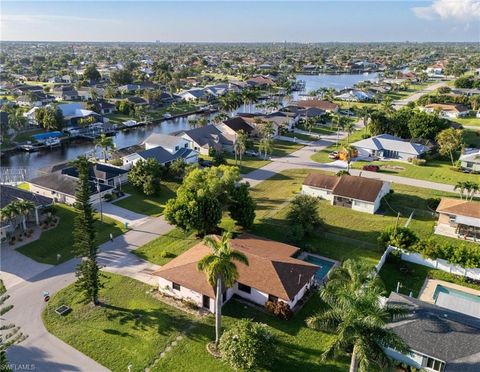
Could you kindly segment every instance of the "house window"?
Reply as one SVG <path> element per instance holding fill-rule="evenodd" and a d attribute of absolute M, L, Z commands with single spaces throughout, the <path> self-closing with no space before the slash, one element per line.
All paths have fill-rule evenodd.
<path fill-rule="evenodd" d="M 243 292 L 250 294 L 251 292 L 251 287 L 243 284 L 242 283 L 238 283 L 238 289 Z"/>
<path fill-rule="evenodd" d="M 179 145 L 175 146 L 175 151 L 178 151 L 179 150 L 179 146 L 177 146 Z"/>
<path fill-rule="evenodd" d="M 268 299 L 268 301 L 275 302 L 279 301 L 278 300 L 278 297 L 273 295 L 269 294 Z"/>
<path fill-rule="evenodd" d="M 178 283 L 172 282 L 172 287 L 175 291 L 176 290 L 180 291 L 181 289 L 181 287 Z"/>
<path fill-rule="evenodd" d="M 427 360 L 426 367 L 434 371 L 443 371 L 444 367 L 445 364 L 442 362 L 438 360 L 428 357 L 427 356 Z"/>

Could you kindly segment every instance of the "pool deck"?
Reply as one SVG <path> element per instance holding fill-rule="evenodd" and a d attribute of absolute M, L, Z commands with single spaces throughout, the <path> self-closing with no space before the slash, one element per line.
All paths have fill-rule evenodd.
<path fill-rule="evenodd" d="M 480 296 L 480 291 L 467 287 L 462 286 L 448 282 L 440 280 L 432 279 L 426 279 L 420 292 L 418 299 L 433 304 L 435 304 L 434 294 L 436 289 L 437 285 L 441 285 L 445 287 L 450 288 L 464 292 L 470 294 L 477 296 Z"/>

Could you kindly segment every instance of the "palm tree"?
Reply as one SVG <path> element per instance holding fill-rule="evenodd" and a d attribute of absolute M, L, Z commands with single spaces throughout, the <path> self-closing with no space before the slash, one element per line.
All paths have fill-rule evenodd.
<path fill-rule="evenodd" d="M 240 166 L 242 163 L 242 157 L 246 150 L 247 136 L 247 135 L 243 130 L 239 130 L 237 134 L 236 139 L 234 144 L 235 150 L 235 162 L 238 154 L 240 162 Z"/>
<path fill-rule="evenodd" d="M 454 187 L 454 191 L 459 190 L 459 194 L 461 199 L 463 199 L 466 187 L 466 182 L 462 181 L 458 181 Z"/>
<path fill-rule="evenodd" d="M 382 110 L 387 114 L 387 115 L 392 113 L 394 111 L 393 107 L 393 103 L 392 98 L 387 96 L 387 97 L 384 98 L 380 105 Z"/>
<path fill-rule="evenodd" d="M 342 151 L 344 152 L 346 156 L 345 160 L 347 161 L 347 173 L 348 171 L 349 173 L 351 160 L 356 149 L 348 144 L 344 146 L 343 147 Z"/>
<path fill-rule="evenodd" d="M 104 134 L 101 134 L 99 138 L 97 138 L 95 142 L 95 146 L 99 147 L 103 150 L 102 151 L 103 156 L 105 164 L 107 161 L 107 157 L 109 150 L 115 148 L 115 145 L 112 137 L 109 137 Z"/>
<path fill-rule="evenodd" d="M 22 218 L 22 223 L 23 231 L 26 231 L 27 227 L 26 226 L 26 218 L 31 211 L 35 209 L 35 205 L 31 202 L 26 200 L 19 200 L 12 203 L 15 204 L 18 211 L 18 213 Z"/>
<path fill-rule="evenodd" d="M 307 319 L 307 325 L 314 329 L 331 332 L 333 336 L 333 341 L 327 348 L 322 356 L 325 361 L 346 350 L 352 350 L 350 372 L 356 372 L 359 368 L 363 371 L 370 370 L 373 364 L 383 370 L 392 365 L 391 361 L 385 353 L 384 348 L 392 348 L 400 352 L 408 352 L 408 347 L 402 339 L 389 329 L 385 328 L 386 324 L 398 316 L 403 316 L 406 312 L 405 308 L 389 305 L 384 306 L 378 301 L 384 290 L 383 286 L 373 267 L 368 267 L 361 263 L 348 260 L 339 268 L 334 270 L 329 276 L 329 281 L 320 294 L 329 307 L 324 313 L 313 316 Z"/>
<path fill-rule="evenodd" d="M 210 285 L 214 288 L 216 285 L 215 312 L 215 323 L 216 329 L 215 342 L 215 346 L 218 346 L 221 330 L 222 287 L 231 288 L 239 276 L 237 267 L 234 261 L 247 265 L 249 264 L 248 259 L 242 252 L 232 249 L 230 243 L 231 234 L 225 231 L 220 239 L 213 236 L 205 236 L 204 242 L 213 252 L 208 254 L 199 261 L 197 265 L 198 270 L 204 272 Z"/>
<path fill-rule="evenodd" d="M 371 118 L 372 114 L 375 111 L 372 108 L 365 105 L 358 110 L 358 111 L 359 116 L 361 117 L 363 122 L 365 134 L 367 129 L 368 124 L 368 120 Z"/>
<path fill-rule="evenodd" d="M 307 118 L 305 121 L 304 126 L 309 132 L 311 134 L 312 129 L 314 128 L 316 123 L 316 119 L 314 118 Z"/>
<path fill-rule="evenodd" d="M 271 138 L 266 137 L 261 139 L 258 147 L 260 152 L 264 151 L 264 160 L 266 160 L 268 156 L 273 150 L 273 142 Z"/>
<path fill-rule="evenodd" d="M 349 137 L 355 130 L 355 125 L 351 119 L 349 118 L 345 118 L 349 120 L 344 124 L 344 129 L 347 133 L 347 145 L 349 142 Z"/>
<path fill-rule="evenodd" d="M 216 115 L 215 116 L 212 120 L 215 124 L 218 124 L 228 119 L 228 117 L 227 115 L 223 113 L 220 113 Z"/>
<path fill-rule="evenodd" d="M 13 226 L 15 227 L 15 222 L 19 215 L 20 215 L 20 211 L 18 207 L 19 206 L 14 203 L 16 202 L 12 202 L 8 204 L 5 207 L 0 210 L 0 218 L 2 222 L 7 221 Z"/>

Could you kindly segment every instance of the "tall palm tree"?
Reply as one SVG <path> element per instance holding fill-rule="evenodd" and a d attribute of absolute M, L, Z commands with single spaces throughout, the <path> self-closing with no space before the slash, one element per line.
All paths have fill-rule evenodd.
<path fill-rule="evenodd" d="M 243 130 L 239 130 L 236 137 L 234 147 L 235 145 L 235 161 L 238 153 L 238 155 L 240 162 L 240 166 L 242 163 L 242 157 L 246 150 L 247 136 L 247 135 Z"/>
<path fill-rule="evenodd" d="M 387 96 L 387 97 L 384 98 L 380 105 L 382 111 L 384 111 L 387 115 L 390 114 L 394 111 L 393 106 L 393 102 L 392 98 Z"/>
<path fill-rule="evenodd" d="M 459 190 L 459 195 L 462 200 L 465 194 L 466 184 L 467 183 L 463 181 L 459 181 L 459 183 L 458 181 L 454 187 L 454 191 Z"/>
<path fill-rule="evenodd" d="M 114 149 L 115 145 L 112 137 L 109 137 L 104 134 L 102 134 L 97 138 L 95 142 L 95 146 L 100 147 L 102 150 L 103 157 L 105 164 L 107 161 L 107 156 L 110 150 Z"/>
<path fill-rule="evenodd" d="M 311 117 L 306 119 L 304 125 L 305 129 L 306 129 L 309 131 L 310 135 L 313 128 L 314 128 L 316 123 L 316 119 Z"/>
<path fill-rule="evenodd" d="M 364 131 L 366 132 L 368 124 L 368 120 L 370 119 L 372 114 L 374 111 L 375 110 L 365 105 L 358 110 L 359 117 L 360 116 L 362 119 L 364 127 Z"/>
<path fill-rule="evenodd" d="M 322 299 L 330 306 L 328 310 L 307 319 L 307 325 L 314 329 L 332 332 L 333 340 L 322 355 L 323 360 L 329 359 L 342 352 L 351 350 L 351 357 L 350 372 L 356 372 L 359 368 L 363 371 L 369 371 L 374 364 L 382 370 L 392 365 L 391 361 L 385 353 L 384 348 L 392 348 L 400 352 L 408 352 L 408 347 L 403 340 L 392 331 L 384 327 L 387 323 L 395 318 L 406 314 L 406 310 L 400 307 L 388 305 L 381 305 L 379 298 L 385 290 L 373 267 L 369 267 L 357 262 L 346 260 L 341 268 L 334 270 L 329 276 L 329 280 L 321 293 Z"/>
<path fill-rule="evenodd" d="M 220 239 L 213 236 L 207 236 L 203 239 L 205 244 L 213 251 L 200 260 L 197 265 L 198 270 L 204 272 L 210 285 L 216 287 L 215 310 L 215 324 L 216 328 L 215 345 L 218 346 L 221 330 L 222 287 L 231 288 L 239 275 L 235 261 L 247 265 L 249 264 L 248 259 L 242 252 L 232 249 L 230 243 L 231 234 L 225 231 Z"/>
<path fill-rule="evenodd" d="M 355 125 L 351 119 L 349 117 L 348 120 L 345 124 L 344 127 L 344 129 L 347 133 L 347 144 L 349 144 L 349 138 L 351 134 L 355 131 Z"/>
<path fill-rule="evenodd" d="M 2 222 L 6 221 L 10 223 L 14 228 L 16 223 L 15 223 L 17 219 L 20 215 L 20 211 L 17 205 L 13 202 L 9 203 L 5 207 L 0 210 L 0 218 Z"/>
<path fill-rule="evenodd" d="M 349 172 L 350 168 L 350 164 L 354 153 L 356 149 L 348 144 L 344 146 L 343 147 L 342 151 L 344 152 L 346 156 L 345 160 L 347 161 L 347 172 Z"/>
<path fill-rule="evenodd" d="M 258 148 L 259 148 L 259 153 L 264 152 L 264 160 L 266 160 L 268 156 L 268 154 L 272 153 L 273 149 L 273 141 L 271 138 L 265 137 L 260 140 Z"/>

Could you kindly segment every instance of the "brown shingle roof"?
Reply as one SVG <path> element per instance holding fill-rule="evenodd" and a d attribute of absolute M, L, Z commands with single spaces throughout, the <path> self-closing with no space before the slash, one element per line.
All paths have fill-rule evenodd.
<path fill-rule="evenodd" d="M 292 300 L 298 292 L 312 277 L 318 269 L 318 266 L 290 257 L 299 250 L 299 248 L 251 235 L 245 234 L 231 241 L 232 248 L 243 252 L 247 257 L 249 262 L 248 266 L 240 263 L 236 263 L 239 274 L 238 282 L 285 300 Z M 205 274 L 197 270 L 197 262 L 212 250 L 203 243 L 199 243 L 168 263 L 155 273 L 156 275 L 190 289 L 213 298 L 215 295 L 214 290 L 207 281 Z"/>
<path fill-rule="evenodd" d="M 326 175 L 318 173 L 310 173 L 305 179 L 303 183 L 305 185 L 316 187 L 329 190 L 333 190 L 334 186 L 336 185 L 339 179 L 338 177 L 331 175 Z"/>
<path fill-rule="evenodd" d="M 374 202 L 382 188 L 383 182 L 378 180 L 367 178 L 354 176 L 342 175 L 332 191 L 336 195 L 363 201 Z"/>
<path fill-rule="evenodd" d="M 303 183 L 305 185 L 331 190 L 334 195 L 370 202 L 374 202 L 382 188 L 383 182 L 378 180 L 355 176 L 343 175 L 340 177 L 316 173 L 312 173 L 307 176 Z"/>
<path fill-rule="evenodd" d="M 459 199 L 443 198 L 442 197 L 441 201 L 436 210 L 437 212 L 442 213 L 458 215 L 476 218 L 480 218 L 480 202 L 472 201 L 467 201 Z"/>
<path fill-rule="evenodd" d="M 313 99 L 309 99 L 311 100 L 306 100 L 296 101 L 294 104 L 300 107 L 309 108 L 313 107 L 321 109 L 327 111 L 333 111 L 338 109 L 340 107 L 336 104 L 328 101 Z"/>

